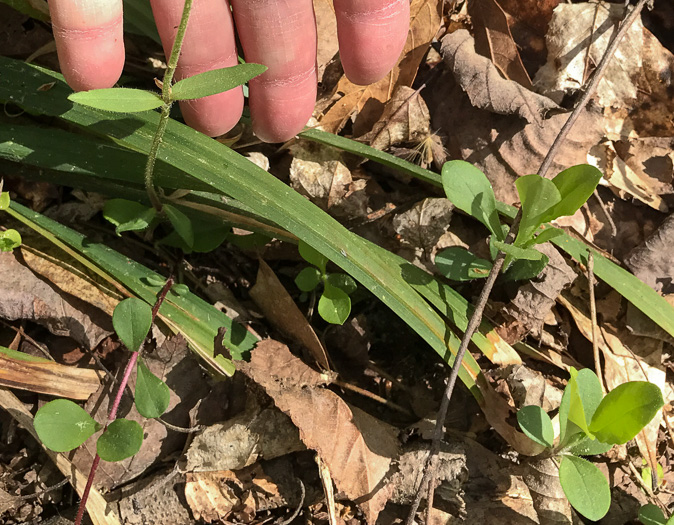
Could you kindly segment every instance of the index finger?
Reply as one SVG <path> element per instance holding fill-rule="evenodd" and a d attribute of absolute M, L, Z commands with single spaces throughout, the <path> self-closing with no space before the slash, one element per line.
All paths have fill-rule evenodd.
<path fill-rule="evenodd" d="M 334 0 L 338 29 L 338 36 L 341 60 L 346 76 L 355 84 L 365 85 L 373 83 L 381 79 L 394 67 L 404 47 L 409 29 L 410 13 L 410 0 Z"/>

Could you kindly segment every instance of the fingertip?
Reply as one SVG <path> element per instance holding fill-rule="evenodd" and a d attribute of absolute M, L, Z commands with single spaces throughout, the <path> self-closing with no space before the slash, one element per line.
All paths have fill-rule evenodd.
<path fill-rule="evenodd" d="M 313 113 L 317 92 L 317 79 L 315 67 L 300 79 L 296 78 L 279 82 L 272 82 L 265 79 L 264 75 L 250 81 L 250 97 L 249 101 L 253 130 L 257 137 L 261 140 L 268 143 L 280 143 L 291 139 L 301 132 Z"/>
<path fill-rule="evenodd" d="M 239 87 L 225 92 L 194 100 L 181 101 L 180 106 L 183 117 L 187 125 L 211 137 L 216 137 L 224 134 L 231 130 L 239 121 L 243 110 L 244 99 L 242 89 Z"/>
<path fill-rule="evenodd" d="M 409 30 L 410 6 L 409 0 L 334 0 L 338 26 L 338 36 L 340 47 L 340 55 L 345 74 L 350 81 L 359 85 L 366 85 L 374 83 L 385 77 L 397 63 L 404 48 Z"/>

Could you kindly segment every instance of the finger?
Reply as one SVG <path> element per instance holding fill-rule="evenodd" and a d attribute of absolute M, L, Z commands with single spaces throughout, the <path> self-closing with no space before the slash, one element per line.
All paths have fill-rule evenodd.
<path fill-rule="evenodd" d="M 123 26 L 122 15 L 122 0 L 50 0 L 49 7 L 60 66 L 67 82 L 75 91 L 112 87 L 121 75 L 124 62 Z"/>
<path fill-rule="evenodd" d="M 237 56 L 232 18 L 227 0 L 198 0 L 193 2 L 175 76 L 177 81 L 210 70 L 237 65 Z M 243 93 L 240 87 L 225 92 L 195 100 L 181 101 L 180 105 L 183 116 L 188 125 L 210 136 L 218 136 L 232 129 L 241 117 L 243 106 Z M 152 9 L 167 59 L 170 55 L 184 6 L 184 0 L 151 0 Z"/>
<path fill-rule="evenodd" d="M 232 0 L 234 15 L 239 36 L 247 62 L 265 64 L 269 68 L 265 73 L 250 81 L 250 105 L 254 131 L 260 139 L 269 142 L 282 142 L 291 138 L 301 131 L 312 114 L 316 98 L 317 83 L 316 68 L 316 48 L 317 44 L 316 29 L 312 0 Z"/>
<path fill-rule="evenodd" d="M 410 11 L 410 0 L 334 0 L 338 29 L 338 36 L 341 60 L 346 76 L 353 82 L 360 85 L 371 84 L 383 78 L 396 64 L 403 49 L 409 29 Z"/>

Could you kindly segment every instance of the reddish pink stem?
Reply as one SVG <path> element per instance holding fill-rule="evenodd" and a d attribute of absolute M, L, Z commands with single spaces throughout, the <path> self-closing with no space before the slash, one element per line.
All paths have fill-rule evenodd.
<path fill-rule="evenodd" d="M 132 352 L 127 364 L 112 405 L 104 428 L 104 432 L 110 423 L 115 420 L 121 400 L 134 367 L 138 358 L 140 349 Z M 97 453 L 94 458 L 80 502 L 75 520 L 74 525 L 80 525 L 86 509 L 86 505 L 95 476 L 100 459 Z M 152 322 L 153 324 L 160 307 L 174 282 L 173 276 L 170 276 L 160 292 L 152 309 Z"/>

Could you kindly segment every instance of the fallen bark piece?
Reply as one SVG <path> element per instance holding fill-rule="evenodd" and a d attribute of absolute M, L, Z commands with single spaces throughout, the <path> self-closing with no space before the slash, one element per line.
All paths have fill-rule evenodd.
<path fill-rule="evenodd" d="M 397 431 L 391 426 L 348 404 L 333 392 L 322 387 L 328 382 L 324 376 L 313 370 L 292 354 L 286 346 L 274 340 L 264 340 L 251 352 L 251 361 L 247 363 L 239 362 L 236 367 L 264 388 L 279 408 L 289 416 L 300 431 L 300 438 L 308 448 L 315 450 L 327 465 L 337 489 L 362 507 L 368 523 L 374 523 L 387 501 L 392 488 L 387 479 L 392 460 L 398 456 Z"/>

